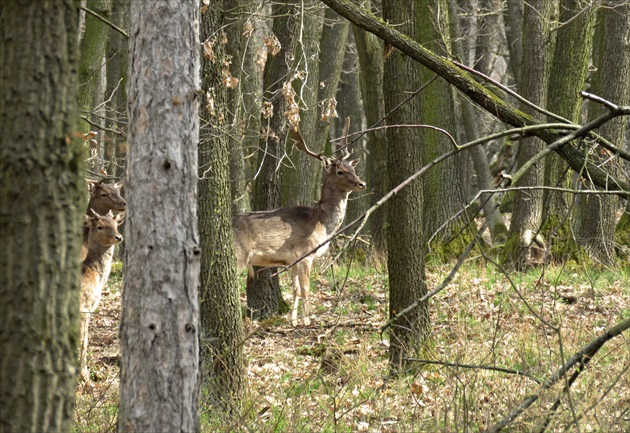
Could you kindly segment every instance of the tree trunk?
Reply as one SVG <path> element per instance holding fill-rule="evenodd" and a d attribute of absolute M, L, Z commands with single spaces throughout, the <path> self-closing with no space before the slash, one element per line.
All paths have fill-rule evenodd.
<path fill-rule="evenodd" d="M 508 67 L 512 74 L 514 82 L 520 87 L 522 80 L 522 63 L 524 59 L 523 54 L 523 26 L 524 2 L 521 0 L 506 0 L 507 6 L 504 10 L 504 15 L 505 30 L 507 42 L 507 46 L 509 53 Z"/>
<path fill-rule="evenodd" d="M 507 228 L 500 213 L 496 196 L 492 194 L 484 194 L 480 196 L 480 200 L 488 226 L 493 244 L 502 244 L 506 241 Z M 472 158 L 477 179 L 477 185 L 479 190 L 488 190 L 492 188 L 492 183 L 489 165 L 483 146 L 476 146 L 468 152 Z M 470 142 L 480 138 L 479 128 L 477 123 L 478 117 L 474 106 L 466 100 L 462 98 L 459 105 L 462 116 L 465 131 L 466 141 Z M 464 51 L 460 39 L 463 35 L 459 22 L 454 3 L 449 3 L 449 12 L 451 25 L 452 43 L 453 53 L 460 58 L 464 59 Z"/>
<path fill-rule="evenodd" d="M 225 134 L 221 134 L 228 105 L 227 89 L 222 80 L 222 69 L 226 54 L 222 44 L 216 44 L 214 50 L 216 58 L 211 60 L 205 55 L 202 60 L 203 91 L 214 89 L 214 113 L 204 103 L 201 110 L 202 126 L 199 153 L 200 173 L 198 202 L 199 212 L 200 243 L 202 248 L 200 305 L 202 362 L 202 382 L 211 406 L 227 414 L 234 414 L 239 411 L 244 385 L 244 362 L 242 345 L 243 333 L 242 318 L 233 244 L 230 199 L 229 170 L 230 138 Z M 223 5 L 223 0 L 212 2 L 202 15 L 201 40 L 204 41 L 221 30 Z"/>
<path fill-rule="evenodd" d="M 579 123 L 582 100 L 579 96 L 579 91 L 585 88 L 586 78 L 591 54 L 594 14 L 594 8 L 589 8 L 582 10 L 585 6 L 581 0 L 560 0 L 560 27 L 557 32 L 555 48 L 553 55 L 549 84 L 547 109 L 552 112 L 574 122 Z M 566 193 L 546 190 L 544 194 L 543 220 L 549 225 L 548 229 L 556 232 L 560 223 L 568 220 L 571 205 L 571 197 Z M 570 173 L 566 162 L 557 155 L 553 154 L 545 160 L 545 185 L 549 186 L 570 188 L 571 184 Z M 568 238 L 558 240 L 562 243 L 572 241 Z M 561 261 L 564 257 L 555 257 Z"/>
<path fill-rule="evenodd" d="M 128 59 L 127 39 L 115 29 L 109 29 L 109 36 L 107 40 L 106 64 L 107 72 L 106 96 L 110 101 L 107 106 L 108 128 L 121 133 L 108 133 L 108 139 L 105 143 L 104 156 L 108 166 L 107 173 L 118 180 L 124 175 L 124 161 L 127 149 L 126 133 L 127 129 L 127 114 L 126 110 L 127 98 L 126 94 Z M 112 23 L 123 29 L 128 29 L 128 0 L 112 0 L 111 19 Z"/>
<path fill-rule="evenodd" d="M 627 42 L 630 31 L 630 5 L 619 6 L 615 4 L 616 8 L 603 7 L 599 9 L 597 18 L 598 22 L 595 32 L 595 44 L 593 52 L 593 64 L 596 69 L 591 81 L 590 92 L 619 105 L 630 105 L 630 47 Z M 616 213 L 619 202 L 619 198 L 608 195 L 580 195 L 578 199 L 574 231 L 578 245 L 583 247 L 593 261 L 609 266 L 613 264 L 615 259 L 615 229 Z M 619 147 L 623 147 L 624 135 L 627 131 L 628 117 L 620 117 L 602 126 L 600 134 Z M 618 159 L 611 160 L 608 153 L 591 152 L 590 157 L 602 164 L 608 165 L 615 174 L 621 174 L 623 162 Z M 589 103 L 589 118 L 593 119 L 602 114 L 606 108 L 598 104 Z M 619 239 L 618 244 L 624 245 L 624 239 Z M 625 148 L 630 149 L 629 144 Z"/>
<path fill-rule="evenodd" d="M 80 79 L 79 96 L 79 106 L 85 116 L 90 117 L 86 112 L 91 112 L 94 107 L 94 102 L 98 101 L 98 89 L 100 88 L 101 74 L 106 46 L 110 28 L 106 23 L 91 14 L 86 13 L 85 22 L 85 31 L 81 41 L 80 48 L 79 81 Z M 86 7 L 96 13 L 104 17 L 108 17 L 111 6 L 111 0 L 87 0 Z M 82 132 L 87 132 L 94 128 L 86 122 L 82 122 Z M 98 118 L 99 125 L 103 121 Z"/>
<path fill-rule="evenodd" d="M 360 67 L 360 83 L 367 125 L 371 127 L 377 126 L 385 117 L 383 89 L 383 44 L 376 36 L 358 27 L 353 26 L 354 36 L 358 54 Z M 382 129 L 367 133 L 367 147 L 369 155 L 366 168 L 368 189 L 370 193 L 370 205 L 373 205 L 388 192 L 387 143 L 387 133 Z M 386 254 L 386 240 L 385 227 L 386 215 L 389 204 L 373 213 L 369 221 L 369 227 L 372 238 L 372 245 L 378 255 Z"/>
<path fill-rule="evenodd" d="M 130 150 L 125 182 L 127 205 L 125 272 L 121 326 L 121 365 L 118 428 L 119 432 L 199 431 L 198 407 L 199 389 L 199 293 L 200 251 L 197 228 L 197 177 L 199 66 L 198 4 L 191 2 L 140 2 L 131 2 L 130 15 L 129 131 Z"/>
<path fill-rule="evenodd" d="M 295 45 L 295 33 L 299 27 L 295 11 L 296 1 L 291 1 L 283 4 L 274 4 L 272 13 L 274 17 L 273 32 L 280 42 L 281 51 L 267 60 L 264 77 L 264 85 L 266 102 L 273 102 L 273 116 L 262 120 L 263 135 L 259 145 L 258 165 L 260 169 L 255 182 L 252 209 L 257 210 L 275 209 L 281 207 L 281 161 L 283 157 L 288 130 L 288 123 L 285 113 L 289 107 L 287 101 L 281 94 L 282 87 L 291 71 L 292 65 L 285 53 L 293 53 Z M 278 278 L 270 276 L 277 271 L 274 268 L 262 271 L 256 270 L 254 279 L 247 282 L 247 306 L 253 319 L 263 319 L 277 314 L 281 311 L 288 311 L 288 306 L 283 301 Z"/>
<path fill-rule="evenodd" d="M 391 318 L 426 294 L 422 213 L 423 205 L 423 191 L 421 182 L 415 182 L 395 196 L 391 201 L 389 212 L 389 228 L 387 234 L 390 307 L 389 313 Z M 388 124 L 415 124 L 420 111 L 419 98 L 415 97 L 392 112 L 396 107 L 421 85 L 418 65 L 409 58 L 396 50 L 387 57 L 384 68 L 385 110 L 390 113 Z M 395 321 L 391 328 L 389 357 L 390 369 L 395 372 L 402 371 L 405 366 L 404 358 L 417 352 L 421 341 L 429 332 L 429 311 L 427 302 Z M 397 185 L 422 167 L 422 150 L 416 143 L 420 141 L 419 130 L 414 128 L 392 128 L 387 131 L 390 143 L 388 157 L 390 184 Z M 414 39 L 416 32 L 416 7 L 420 6 L 420 2 L 400 2 L 396 0 L 385 0 L 383 4 L 383 18 Z"/>
<path fill-rule="evenodd" d="M 252 19 L 262 7 L 262 0 L 239 0 L 229 4 L 230 8 L 225 10 L 226 17 L 227 51 L 231 56 L 230 72 L 238 81 L 238 87 L 228 90 L 230 110 L 226 115 L 229 120 L 223 128 L 229 128 L 231 138 L 229 159 L 230 171 L 230 182 L 233 214 L 251 211 L 248 183 L 256 167 L 252 167 L 251 158 L 244 160 L 244 154 L 252 154 L 259 144 L 261 120 L 263 64 L 261 64 L 265 26 L 262 18 Z"/>
<path fill-rule="evenodd" d="M 328 133 L 328 121 L 321 125 L 318 103 L 319 99 L 318 94 L 320 81 L 320 64 L 323 69 L 323 58 L 330 62 L 332 53 L 340 50 L 338 46 L 334 51 L 325 52 L 320 45 L 322 41 L 324 6 L 313 0 L 305 0 L 297 9 L 300 29 L 296 37 L 294 53 L 295 57 L 294 70 L 300 73 L 301 78 L 288 77 L 296 94 L 295 100 L 300 106 L 300 115 L 301 121 L 299 127 L 310 150 L 318 153 L 324 150 L 326 136 L 318 131 L 323 127 L 323 132 Z M 298 150 L 289 142 L 287 149 L 288 158 L 282 174 L 283 195 L 282 206 L 307 205 L 312 204 L 315 197 L 319 194 L 321 174 L 321 162 L 309 156 Z M 342 57 L 338 62 L 338 69 L 341 69 Z M 326 81 L 325 86 L 332 85 Z"/>
<path fill-rule="evenodd" d="M 432 248 L 445 253 L 459 255 L 465 246 L 456 242 L 446 245 L 453 233 L 459 230 L 462 218 L 453 218 L 466 202 L 461 175 L 463 164 L 462 155 L 457 155 L 442 162 L 427 173 L 422 179 L 424 194 L 423 218 L 425 241 L 433 237 Z M 437 79 L 419 93 L 420 115 L 412 123 L 431 125 L 443 129 L 452 135 L 456 132 L 454 105 L 451 89 L 446 81 Z M 449 39 L 448 6 L 445 0 L 418 0 L 418 11 L 416 16 L 419 42 L 436 53 L 444 55 L 450 51 L 445 42 Z M 420 166 L 428 163 L 443 154 L 453 149 L 453 143 L 446 135 L 431 128 L 421 128 L 419 132 L 421 153 Z M 423 67 L 419 68 L 421 83 L 427 83 L 435 76 L 434 72 Z M 435 14 L 425 12 L 431 9 Z M 439 34 L 442 30 L 446 34 Z"/>
<path fill-rule="evenodd" d="M 525 10 L 523 25 L 523 48 L 522 73 L 523 81 L 519 84 L 521 95 L 538 106 L 545 106 L 548 75 L 550 47 L 546 46 L 550 38 L 549 23 L 553 9 L 553 0 L 533 0 Z M 541 263 L 544 258 L 546 245 L 540 233 L 542 221 L 543 199 L 542 190 L 516 190 L 514 197 L 514 207 L 508 239 L 502 253 L 502 261 L 518 269 Z M 520 140 L 517 154 L 516 167 L 522 166 L 544 148 L 544 142 L 535 136 Z M 516 185 L 521 187 L 542 186 L 544 179 L 543 163 L 538 163 L 522 176 Z M 540 117 L 534 110 L 528 107 L 523 107 L 523 111 L 533 116 Z"/>
<path fill-rule="evenodd" d="M 0 432 L 59 432 L 72 430 L 78 367 L 80 264 L 85 196 L 83 141 L 78 139 L 77 85 L 79 1 L 29 2 L 9 0 L 0 5 L 1 50 L 0 61 L 0 116 L 2 151 L 0 155 L 0 236 L 3 244 L 0 256 L 0 384 Z"/>

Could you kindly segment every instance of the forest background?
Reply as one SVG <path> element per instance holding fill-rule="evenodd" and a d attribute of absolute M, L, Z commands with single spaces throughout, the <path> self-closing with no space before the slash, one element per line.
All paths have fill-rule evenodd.
<path fill-rule="evenodd" d="M 2 269 L 2 402 L 1 431 L 164 431 L 597 431 L 627 431 L 630 426 L 629 352 L 626 331 L 630 327 L 629 226 L 630 3 L 626 1 L 536 0 L 436 0 L 352 2 L 339 0 L 270 2 L 255 0 L 186 2 L 106 0 L 1 3 L 2 33 Z M 322 265 L 313 273 L 314 325 L 292 328 L 285 320 L 286 306 L 279 287 L 290 285 L 285 273 L 266 268 L 243 290 L 235 269 L 230 216 L 234 213 L 313 203 L 319 198 L 322 164 L 295 149 L 290 130 L 298 125 L 312 152 L 336 155 L 344 118 L 352 119 L 348 142 L 369 189 L 352 195 L 345 222 Z M 95 323 L 91 384 L 76 386 L 80 221 L 86 209 L 84 177 L 124 181 L 128 211 L 121 259 Z"/>

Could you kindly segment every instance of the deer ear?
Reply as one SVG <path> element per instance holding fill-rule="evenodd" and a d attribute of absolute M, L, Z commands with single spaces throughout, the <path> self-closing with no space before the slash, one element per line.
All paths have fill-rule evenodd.
<path fill-rule="evenodd" d="M 349 161 L 349 164 L 353 167 L 355 167 L 359 162 L 359 160 L 351 160 L 353 161 Z"/>
<path fill-rule="evenodd" d="M 124 213 L 120 213 L 116 215 L 115 219 L 117 226 L 121 226 L 124 222 Z"/>
<path fill-rule="evenodd" d="M 124 185 L 124 181 L 120 181 L 113 184 L 113 185 L 116 189 L 120 190 L 123 186 Z"/>

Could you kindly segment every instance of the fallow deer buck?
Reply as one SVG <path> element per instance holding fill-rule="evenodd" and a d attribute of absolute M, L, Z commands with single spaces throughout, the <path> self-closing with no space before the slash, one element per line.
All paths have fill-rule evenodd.
<path fill-rule="evenodd" d="M 104 179 L 99 181 L 87 180 L 88 191 L 90 197 L 85 216 L 92 216 L 92 211 L 100 215 L 105 215 L 112 211 L 114 215 L 123 214 L 126 210 L 126 202 L 121 195 L 122 181 L 111 184 L 104 183 Z M 87 247 L 89 232 L 89 227 L 85 226 L 84 231 L 82 253 L 82 259 L 85 259 L 87 252 Z"/>
<path fill-rule="evenodd" d="M 253 266 L 288 266 L 309 253 L 329 238 L 340 226 L 344 219 L 349 192 L 365 189 L 366 184 L 354 173 L 358 160 L 346 161 L 350 155 L 345 148 L 345 138 L 349 125 L 347 120 L 341 145 L 344 149 L 344 155 L 335 159 L 314 153 L 308 149 L 299 131 L 294 130 L 297 140 L 296 146 L 305 153 L 324 162 L 323 182 L 320 201 L 312 206 L 296 206 L 267 211 L 262 211 L 233 215 L 233 229 L 237 262 L 239 272 L 248 266 L 249 278 L 253 277 Z M 325 253 L 329 245 L 328 243 L 292 266 L 293 303 L 291 313 L 291 325 L 296 326 L 298 322 L 298 304 L 300 296 L 302 300 L 303 324 L 309 326 L 308 297 L 311 267 L 314 259 Z"/>
<path fill-rule="evenodd" d="M 89 373 L 86 360 L 89 338 L 88 334 L 89 322 L 92 314 L 97 308 L 101 298 L 102 290 L 106 283 L 110 273 L 114 246 L 122 242 L 123 238 L 118 231 L 118 227 L 122 222 L 121 215 L 114 216 L 111 211 L 106 215 L 100 215 L 90 209 L 91 216 L 86 215 L 84 223 L 88 230 L 87 253 L 82 263 L 82 273 L 80 303 L 81 312 L 80 329 L 80 338 L 81 344 L 79 358 L 81 367 L 80 376 L 84 381 L 88 381 Z"/>

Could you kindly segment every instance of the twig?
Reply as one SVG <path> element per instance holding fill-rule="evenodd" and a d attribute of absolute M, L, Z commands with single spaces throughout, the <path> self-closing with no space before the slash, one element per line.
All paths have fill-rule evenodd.
<path fill-rule="evenodd" d="M 565 377 L 566 373 L 576 365 L 585 366 L 606 342 L 619 335 L 630 328 L 630 319 L 627 319 L 608 330 L 575 354 L 549 378 L 541 385 L 541 392 L 546 391 L 562 378 Z M 511 412 L 498 423 L 492 427 L 483 431 L 489 433 L 495 433 L 500 431 L 508 425 L 525 411 L 530 406 L 540 398 L 540 393 L 526 397 L 520 405 Z M 584 368 L 579 368 L 576 371 L 577 375 L 582 372 Z"/>
<path fill-rule="evenodd" d="M 425 359 L 411 358 L 404 358 L 405 361 L 411 361 L 426 364 L 445 365 L 443 366 L 452 367 L 470 369 L 481 369 L 485 370 L 496 371 L 514 375 L 523 376 L 539 384 L 542 384 L 542 382 L 533 376 L 523 371 L 488 365 L 481 365 L 467 364 L 455 363 L 444 361 L 429 360 Z"/>
<path fill-rule="evenodd" d="M 109 26 L 113 29 L 117 31 L 126 38 L 129 38 L 128 34 L 122 29 L 111 22 L 105 18 L 88 8 L 80 5 L 80 9 L 93 16 L 100 20 Z"/>

